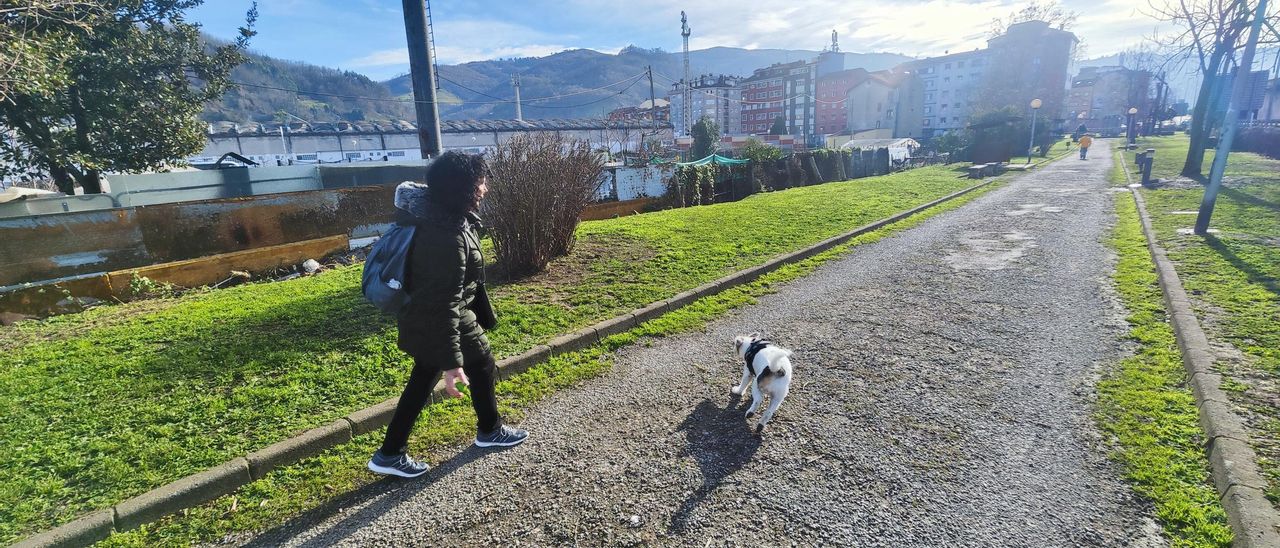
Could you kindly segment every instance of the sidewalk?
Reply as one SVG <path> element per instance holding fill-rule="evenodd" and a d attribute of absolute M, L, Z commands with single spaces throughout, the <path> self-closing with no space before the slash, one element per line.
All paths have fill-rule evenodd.
<path fill-rule="evenodd" d="M 1109 260 L 1102 238 L 1111 221 L 1105 172 L 1112 165 L 1105 149 L 1086 162 L 1068 158 L 1032 172 L 958 210 L 933 218 L 918 227 L 855 251 L 693 335 L 674 337 L 621 350 L 613 372 L 545 400 L 521 423 L 534 434 L 524 446 L 494 454 L 464 448 L 420 481 L 384 481 L 260 536 L 252 545 L 593 544 L 658 543 L 662 544 L 1013 545 L 1162 545 L 1159 529 L 1108 460 L 1089 417 L 1091 385 L 1097 366 L 1116 361 L 1124 323 L 1107 292 Z M 763 436 L 755 436 L 741 414 L 745 406 L 728 393 L 740 370 L 729 344 L 733 335 L 758 330 L 795 351 L 796 376 L 791 395 Z"/>

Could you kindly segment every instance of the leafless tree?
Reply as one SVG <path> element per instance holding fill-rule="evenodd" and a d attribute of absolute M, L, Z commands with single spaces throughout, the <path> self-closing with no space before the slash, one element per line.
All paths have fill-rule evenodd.
<path fill-rule="evenodd" d="M 1070 30 L 1080 15 L 1076 12 L 1064 9 L 1054 0 L 1048 0 L 1043 2 L 1033 1 L 1020 10 L 1014 12 L 1002 18 L 996 18 L 992 20 L 991 37 L 1003 35 L 1011 25 L 1029 21 L 1043 21 L 1062 30 Z"/>
<path fill-rule="evenodd" d="M 1203 157 L 1212 125 L 1209 121 L 1211 101 L 1223 82 L 1219 75 L 1235 62 L 1235 53 L 1244 46 L 1244 38 L 1257 7 L 1256 0 L 1153 0 L 1162 4 L 1153 3 L 1151 7 L 1156 18 L 1174 24 L 1178 29 L 1175 33 L 1155 39 L 1156 43 L 1174 59 L 1192 59 L 1196 61 L 1202 80 L 1192 112 L 1190 132 L 1191 143 L 1182 171 L 1183 176 L 1198 177 L 1202 175 Z M 1280 22 L 1280 10 L 1273 2 L 1267 15 L 1260 44 L 1275 43 L 1280 36 L 1275 29 Z"/>

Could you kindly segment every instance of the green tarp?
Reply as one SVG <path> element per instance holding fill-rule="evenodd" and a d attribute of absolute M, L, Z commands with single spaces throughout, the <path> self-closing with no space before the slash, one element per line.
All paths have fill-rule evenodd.
<path fill-rule="evenodd" d="M 714 163 L 722 165 L 739 165 L 749 163 L 749 160 L 743 159 L 733 159 L 713 154 L 704 158 L 690 162 L 680 163 L 675 164 L 678 166 L 695 166 L 704 165 L 710 163 Z"/>

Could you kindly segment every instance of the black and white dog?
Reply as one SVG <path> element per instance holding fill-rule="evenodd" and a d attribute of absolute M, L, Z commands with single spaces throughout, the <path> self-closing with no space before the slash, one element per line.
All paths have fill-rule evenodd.
<path fill-rule="evenodd" d="M 744 362 L 744 371 L 742 379 L 738 385 L 731 388 L 731 393 L 742 396 L 753 379 L 752 394 L 753 400 L 745 415 L 749 418 L 754 415 L 766 394 L 770 397 L 770 402 L 760 419 L 757 427 L 762 428 L 768 423 L 787 395 L 792 377 L 792 367 L 789 358 L 793 353 L 762 338 L 758 332 L 750 335 L 734 337 L 734 346 L 738 355 Z"/>

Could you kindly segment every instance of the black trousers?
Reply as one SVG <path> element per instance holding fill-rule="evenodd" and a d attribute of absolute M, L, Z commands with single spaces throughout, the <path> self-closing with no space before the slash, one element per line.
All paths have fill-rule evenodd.
<path fill-rule="evenodd" d="M 470 381 L 470 393 L 472 404 L 477 416 L 477 429 L 481 432 L 491 432 L 501 426 L 501 418 L 497 409 L 495 389 L 496 381 L 496 364 L 486 339 L 482 333 L 477 337 L 462 336 L 463 369 Z M 414 367 L 388 427 L 381 450 L 386 456 L 406 453 L 408 437 L 422 410 L 427 403 L 431 392 L 443 374 L 443 369 L 438 365 L 415 358 Z"/>

